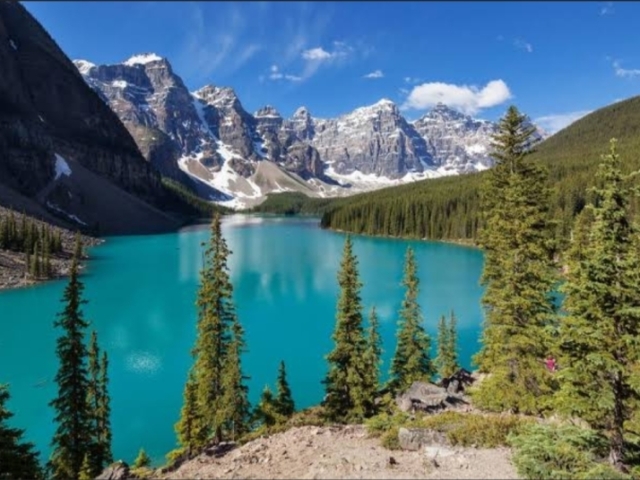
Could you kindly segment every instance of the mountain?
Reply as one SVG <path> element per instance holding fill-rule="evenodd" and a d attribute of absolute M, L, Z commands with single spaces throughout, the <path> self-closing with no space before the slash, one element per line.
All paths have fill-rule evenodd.
<path fill-rule="evenodd" d="M 0 63 L 2 67 L 0 78 L 0 204 L 17 209 L 74 229 L 99 229 L 101 233 L 137 233 L 162 231 L 174 228 L 179 224 L 178 216 L 164 213 L 184 207 L 173 194 L 163 187 L 159 173 L 149 165 L 140 152 L 136 143 L 115 114 L 87 85 L 73 64 L 46 31 L 19 2 L 1 0 L 0 5 Z"/>
<path fill-rule="evenodd" d="M 117 114 L 137 143 L 144 156 L 164 175 L 186 184 L 206 198 L 231 206 L 245 206 L 258 204 L 270 192 L 299 191 L 311 196 L 342 196 L 422 179 L 484 170 L 492 165 L 488 155 L 490 136 L 495 130 L 495 123 L 474 119 L 440 104 L 415 122 L 408 122 L 395 103 L 386 99 L 332 119 L 316 118 L 303 106 L 286 120 L 274 106 L 268 105 L 251 114 L 247 113 L 233 88 L 209 85 L 190 93 L 165 58 L 151 53 L 135 55 L 119 65 L 96 65 L 85 60 L 76 60 L 75 65 L 86 81 Z"/>
<path fill-rule="evenodd" d="M 333 202 L 332 206 L 315 205 L 311 200 L 297 209 L 321 208 L 324 213 L 321 224 L 325 227 L 360 233 L 436 239 L 473 240 L 480 224 L 479 199 L 478 192 L 485 173 L 430 180 L 386 189 L 373 193 L 364 193 Z M 602 154 L 607 153 L 609 140 L 616 137 L 623 169 L 628 172 L 640 170 L 640 95 L 594 111 L 540 143 L 529 159 L 542 163 L 548 170 L 551 193 L 551 216 L 557 223 L 556 233 L 561 245 L 566 243 L 572 227 L 574 217 L 581 211 L 588 199 L 588 189 L 592 184 Z M 640 211 L 640 201 L 633 199 L 631 208 L 633 215 Z M 279 202 L 272 202 L 283 210 L 284 198 Z"/>

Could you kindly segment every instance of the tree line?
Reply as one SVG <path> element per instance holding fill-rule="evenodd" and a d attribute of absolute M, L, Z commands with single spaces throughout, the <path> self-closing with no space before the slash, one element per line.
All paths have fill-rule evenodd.
<path fill-rule="evenodd" d="M 11 210 L 7 217 L 0 217 L 0 249 L 8 250 L 25 254 L 25 274 L 34 279 L 49 278 L 53 273 L 51 258 L 63 252 L 61 231 L 41 222 L 39 226 L 37 222 L 23 214 L 18 219 Z"/>
<path fill-rule="evenodd" d="M 364 234 L 451 240 L 477 240 L 485 219 L 481 207 L 480 195 L 485 179 L 491 175 L 490 170 L 479 173 L 427 180 L 335 200 L 322 214 L 321 225 L 326 228 Z M 549 189 L 547 200 L 554 237 L 564 249 L 568 246 L 574 220 L 587 203 L 594 201 L 593 193 L 589 190 L 599 166 L 598 157 L 593 155 L 614 135 L 619 138 L 622 170 L 629 171 L 640 168 L 640 161 L 635 154 L 640 148 L 640 97 L 635 97 L 598 110 L 541 143 L 529 159 L 548 169 L 543 181 Z M 632 198 L 628 206 L 632 219 L 640 210 L 640 200 Z"/>

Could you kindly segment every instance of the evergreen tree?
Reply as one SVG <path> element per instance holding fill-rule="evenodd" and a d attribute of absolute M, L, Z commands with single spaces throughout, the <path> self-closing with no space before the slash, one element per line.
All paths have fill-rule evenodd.
<path fill-rule="evenodd" d="M 249 378 L 243 375 L 241 365 L 241 354 L 245 351 L 244 334 L 242 327 L 235 318 L 232 327 L 232 338 L 223 367 L 223 390 L 222 403 L 224 411 L 224 418 L 226 426 L 226 431 L 230 435 L 232 440 L 234 440 L 249 430 L 249 420 L 251 411 L 251 407 L 248 398 L 248 387 L 243 382 Z"/>
<path fill-rule="evenodd" d="M 186 451 L 188 457 L 191 457 L 192 453 L 206 444 L 206 431 L 200 410 L 197 403 L 197 385 L 192 370 L 185 385 L 183 406 L 182 406 L 180 418 L 175 427 L 180 447 Z"/>
<path fill-rule="evenodd" d="M 565 295 L 563 307 L 567 314 L 560 324 L 560 370 L 558 374 L 561 386 L 558 396 L 558 403 L 562 411 L 570 415 L 576 415 L 588 422 L 591 427 L 607 436 L 610 446 L 610 463 L 622 469 L 625 461 L 625 442 L 631 439 L 629 429 L 637 430 L 640 401 L 640 347 L 637 340 L 640 335 L 640 231 L 630 220 L 629 206 L 632 189 L 624 184 L 630 177 L 622 175 L 615 140 L 611 140 L 610 154 L 603 156 L 597 175 L 598 186 L 594 189 L 595 203 L 587 207 L 593 221 L 576 228 L 582 234 L 574 236 L 567 280 L 562 290 Z"/>
<path fill-rule="evenodd" d="M 136 469 L 149 467 L 151 464 L 151 460 L 150 458 L 145 451 L 143 447 L 139 451 L 138 455 L 135 460 L 133 466 Z"/>
<path fill-rule="evenodd" d="M 286 378 L 285 361 L 280 361 L 277 380 L 277 394 L 276 403 L 278 412 L 286 417 L 290 417 L 295 411 L 295 405 L 289 385 Z"/>
<path fill-rule="evenodd" d="M 215 215 L 211 227 L 211 238 L 205 254 L 205 264 L 201 273 L 201 286 L 198 293 L 197 305 L 199 309 L 197 338 L 193 353 L 195 357 L 194 373 L 198 392 L 198 406 L 202 415 L 207 436 L 214 435 L 217 441 L 221 441 L 223 436 L 223 427 L 228 418 L 224 417 L 223 390 L 223 369 L 232 339 L 230 329 L 236 318 L 232 297 L 233 289 L 228 272 L 227 261 L 230 251 L 222 235 L 220 216 Z"/>
<path fill-rule="evenodd" d="M 228 272 L 227 259 L 231 253 L 222 234 L 220 216 L 216 213 L 211 224 L 211 237 L 205 255 L 205 263 L 201 272 L 201 284 L 197 298 L 198 318 L 196 344 L 192 352 L 194 358 L 193 377 L 189 378 L 193 385 L 185 387 L 185 402 L 187 393 L 191 388 L 195 388 L 197 413 L 184 407 L 182 413 L 192 415 L 189 419 L 181 419 L 178 427 L 183 436 L 194 426 L 190 423 L 194 418 L 198 418 L 197 433 L 195 437 L 191 433 L 186 437 L 197 443 L 191 445 L 198 446 L 200 442 L 211 437 L 220 442 L 226 434 L 241 434 L 246 430 L 249 405 L 247 398 L 247 388 L 243 383 L 246 377 L 242 374 L 240 357 L 245 348 L 242 328 L 237 318 L 233 301 L 233 289 Z"/>
<path fill-rule="evenodd" d="M 113 462 L 113 458 L 111 446 L 112 438 L 111 425 L 110 418 L 111 414 L 110 403 L 110 397 L 108 389 L 108 356 L 106 350 L 102 354 L 100 365 L 100 374 L 98 384 L 98 391 L 100 392 L 97 415 L 98 437 L 103 468 Z"/>
<path fill-rule="evenodd" d="M 102 471 L 104 463 L 101 450 L 99 418 L 98 417 L 101 403 L 100 372 L 100 350 L 98 345 L 96 332 L 92 330 L 88 350 L 88 371 L 89 379 L 87 391 L 87 405 L 89 417 L 89 428 L 90 440 L 87 453 L 85 457 L 88 463 L 88 471 L 92 479 Z"/>
<path fill-rule="evenodd" d="M 406 289 L 405 297 L 403 301 L 398 325 L 396 350 L 392 361 L 390 385 L 392 392 L 408 388 L 414 381 L 429 381 L 435 372 L 429 355 L 430 349 L 430 339 L 423 326 L 423 320 L 418 300 L 419 282 L 413 249 L 408 247 L 406 255 L 404 278 L 402 284 Z"/>
<path fill-rule="evenodd" d="M 6 225 L 5 221 L 3 217 L 0 217 L 0 249 L 7 249 L 6 227 L 4 226 Z"/>
<path fill-rule="evenodd" d="M 441 316 L 438 327 L 437 350 L 437 355 L 435 362 L 440 378 L 445 378 L 454 374 L 459 368 L 457 357 L 457 343 L 456 320 L 453 311 L 448 324 L 445 315 Z"/>
<path fill-rule="evenodd" d="M 78 275 L 78 259 L 74 256 L 68 284 L 64 292 L 63 299 L 65 306 L 55 323 L 56 327 L 62 328 L 63 332 L 57 342 L 57 354 L 60 364 L 55 379 L 58 386 L 58 395 L 50 404 L 55 410 L 56 429 L 52 442 L 52 452 L 49 464 L 50 477 L 56 479 L 77 479 L 90 443 L 90 416 L 87 410 L 87 394 L 89 386 L 87 367 L 87 349 L 84 343 L 84 332 L 88 325 L 83 317 L 81 306 L 87 302 L 82 299 L 83 285 Z"/>
<path fill-rule="evenodd" d="M 286 417 L 279 411 L 276 398 L 274 399 L 273 394 L 269 386 L 265 386 L 262 393 L 260 400 L 255 410 L 254 415 L 257 421 L 269 428 L 276 424 L 284 422 Z"/>
<path fill-rule="evenodd" d="M 43 478 L 42 471 L 38 459 L 38 454 L 34 449 L 34 445 L 23 441 L 24 430 L 13 428 L 8 425 L 8 420 L 14 415 L 7 408 L 6 404 L 10 398 L 10 394 L 7 385 L 0 384 L 0 478 L 9 480 L 28 479 L 39 479 Z"/>
<path fill-rule="evenodd" d="M 459 370 L 460 366 L 458 362 L 457 345 L 458 347 L 457 319 L 453 310 L 452 309 L 450 316 L 448 332 L 448 357 L 450 362 L 448 371 L 452 374 Z"/>
<path fill-rule="evenodd" d="M 347 236 L 345 243 L 338 279 L 340 293 L 337 307 L 336 326 L 332 337 L 335 343 L 334 349 L 327 357 L 329 367 L 324 383 L 326 391 L 325 408 L 328 418 L 333 421 L 360 420 L 370 411 L 372 398 L 367 397 L 366 359 L 365 354 L 367 344 L 362 323 L 362 310 L 360 293 L 361 283 L 358 276 L 357 259 L 353 252 L 351 238 Z"/>
<path fill-rule="evenodd" d="M 486 288 L 483 300 L 485 315 L 481 350 L 474 359 L 480 370 L 491 374 L 478 388 L 474 395 L 476 405 L 490 410 L 538 413 L 548 408 L 553 388 L 553 380 L 545 368 L 542 360 L 553 351 L 554 346 L 551 334 L 555 318 L 552 294 L 555 286 L 552 233 L 548 219 L 549 192 L 546 183 L 546 174 L 538 165 L 528 162 L 526 158 L 532 151 L 532 140 L 535 129 L 513 105 L 499 123 L 499 129 L 493 139 L 493 156 L 495 164 L 488 174 L 482 193 L 484 224 L 480 237 L 480 243 L 486 253 L 482 281 Z"/>
<path fill-rule="evenodd" d="M 367 389 L 371 398 L 375 398 L 378 392 L 380 386 L 379 382 L 382 351 L 382 340 L 379 333 L 379 323 L 375 307 L 370 310 L 369 321 L 369 325 L 367 333 L 367 345 L 365 355 L 367 366 L 366 374 L 367 376 Z M 370 414 L 376 413 L 371 410 Z M 372 408 L 375 405 L 371 404 Z"/>

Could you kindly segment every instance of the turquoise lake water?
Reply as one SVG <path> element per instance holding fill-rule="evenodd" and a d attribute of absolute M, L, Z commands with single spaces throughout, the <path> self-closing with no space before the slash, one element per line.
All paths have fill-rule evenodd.
<path fill-rule="evenodd" d="M 131 462 L 142 446 L 157 463 L 175 446 L 174 424 L 178 418 L 186 375 L 192 361 L 189 353 L 194 343 L 196 314 L 195 302 L 202 251 L 201 243 L 209 238 L 208 226 L 192 227 L 173 234 L 108 238 L 105 244 L 90 250 L 91 258 L 82 277 L 85 284 L 85 317 L 98 333 L 100 345 L 110 354 L 110 387 L 112 412 L 113 450 L 115 458 Z M 324 395 L 321 381 L 326 371 L 325 355 L 331 351 L 338 289 L 336 277 L 345 237 L 339 233 L 321 230 L 316 219 L 247 217 L 235 216 L 224 219 L 223 232 L 233 253 L 229 262 L 239 317 L 245 328 L 248 350 L 243 359 L 252 402 L 258 398 L 265 384 L 274 385 L 279 362 L 284 359 L 297 408 L 303 408 L 319 403 Z M 458 318 L 460 359 L 468 369 L 471 357 L 477 350 L 482 315 L 480 307 L 482 254 L 476 249 L 434 242 L 417 242 L 355 236 L 354 241 L 363 286 L 362 297 L 366 310 L 375 305 L 379 314 L 384 345 L 385 374 L 395 347 L 394 337 L 398 310 L 404 293 L 401 283 L 405 250 L 410 244 L 415 250 L 421 284 L 420 300 L 427 330 L 435 337 L 438 318 L 454 309 Z M 49 402 L 57 392 L 53 380 L 56 370 L 55 341 L 59 333 L 52 325 L 62 306 L 61 299 L 66 279 L 34 287 L 0 293 L 0 382 L 10 384 L 10 408 L 15 414 L 11 424 L 26 429 L 26 436 L 42 453 L 42 459 L 47 459 L 54 428 Z"/>

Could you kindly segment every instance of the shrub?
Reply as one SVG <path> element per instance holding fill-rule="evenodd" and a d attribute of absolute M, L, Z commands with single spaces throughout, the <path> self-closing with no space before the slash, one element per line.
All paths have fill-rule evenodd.
<path fill-rule="evenodd" d="M 396 432 L 400 426 L 406 426 L 410 421 L 409 416 L 401 412 L 398 412 L 391 415 L 385 412 L 374 416 L 365 421 L 365 425 L 370 436 L 373 437 L 380 437 L 391 430 L 395 428 Z"/>
<path fill-rule="evenodd" d="M 509 441 L 514 449 L 513 461 L 520 474 L 526 478 L 545 478 L 555 480 L 581 478 L 585 479 L 594 478 L 608 478 L 621 479 L 630 477 L 613 470 L 610 466 L 598 463 L 607 456 L 607 444 L 605 439 L 592 430 L 568 424 L 562 425 L 550 425 L 534 424 L 526 427 L 520 432 L 509 437 Z"/>
<path fill-rule="evenodd" d="M 422 418 L 421 427 L 432 429 L 444 433 L 452 445 L 473 446 L 491 448 L 508 445 L 508 435 L 521 431 L 525 425 L 531 424 L 533 420 L 511 415 L 506 416 L 496 415 L 485 415 L 454 412 L 444 412 L 439 414 Z"/>

